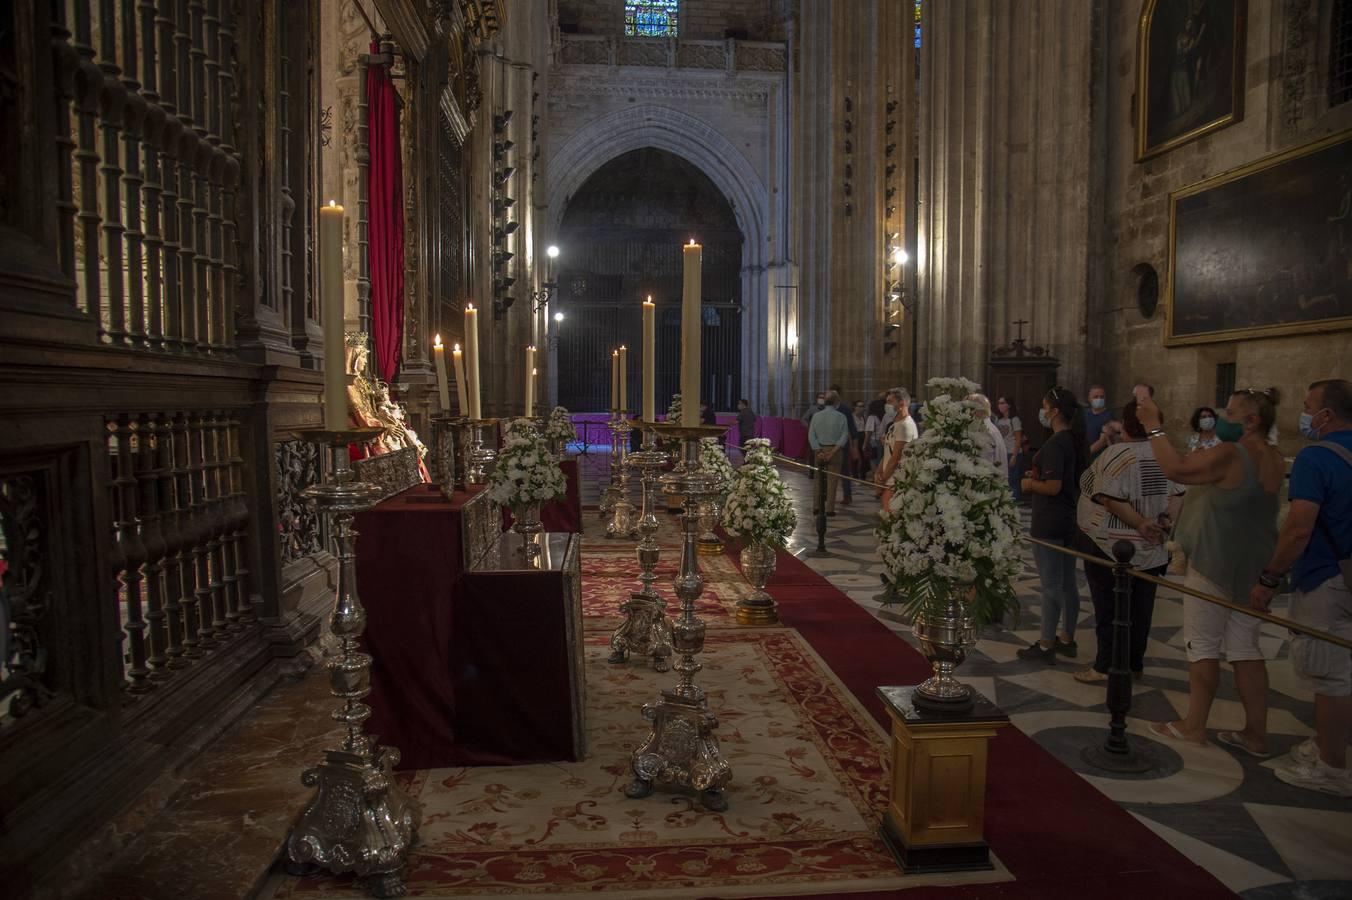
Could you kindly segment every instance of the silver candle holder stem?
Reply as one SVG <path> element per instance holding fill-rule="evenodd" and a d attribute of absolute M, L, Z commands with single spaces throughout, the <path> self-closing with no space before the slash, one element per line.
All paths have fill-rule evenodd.
<path fill-rule="evenodd" d="M 663 672 L 669 670 L 672 653 L 671 626 L 666 614 L 666 602 L 653 586 L 657 579 L 655 569 L 660 557 L 660 546 L 655 538 L 660 525 L 655 514 L 658 494 L 658 473 L 667 463 L 668 455 L 658 449 L 652 424 L 645 422 L 639 424 L 644 432 L 644 442 L 641 450 L 629 455 L 627 463 L 641 472 L 641 508 L 637 523 L 640 540 L 636 548 L 636 555 L 642 571 L 639 577 L 642 587 L 619 606 L 624 620 L 612 635 L 610 663 L 623 663 L 629 655 L 650 658 L 654 671 Z"/>
<path fill-rule="evenodd" d="M 606 426 L 610 434 L 610 445 L 606 487 L 603 489 L 599 503 L 599 512 L 603 518 L 610 518 L 619 496 L 619 489 L 617 479 L 617 461 L 618 457 L 617 426 L 619 415 L 618 410 L 612 410 Z"/>
<path fill-rule="evenodd" d="M 466 482 L 470 485 L 479 485 L 486 484 L 497 459 L 497 429 L 498 423 L 496 419 L 469 420 L 468 425 L 469 441 L 466 459 Z"/>
<path fill-rule="evenodd" d="M 633 429 L 629 421 L 621 415 L 611 424 L 613 445 L 612 462 L 612 482 L 616 488 L 606 533 L 609 538 L 621 539 L 634 538 L 637 534 L 637 523 L 629 496 L 629 449 L 630 435 Z"/>
<path fill-rule="evenodd" d="M 681 615 L 672 622 L 672 642 L 676 657 L 673 667 L 679 675 L 676 687 L 662 691 L 658 701 L 643 706 L 642 715 L 653 725 L 649 734 L 630 756 L 633 780 L 625 791 L 630 798 L 646 797 L 657 787 L 698 794 L 706 810 L 723 811 L 728 807 L 722 790 L 732 778 L 731 767 L 722 756 L 714 730 L 719 722 L 709 711 L 704 691 L 694 683 L 694 676 L 702 667 L 697 658 L 704 648 L 705 624 L 695 616 L 695 604 L 704 588 L 696 547 L 699 530 L 698 511 L 700 502 L 715 489 L 715 477 L 699 470 L 699 439 L 723 433 L 723 426 L 662 426 L 659 432 L 682 441 L 683 474 L 669 474 L 663 479 L 674 484 L 684 499 L 682 522 L 683 536 L 681 562 L 674 589 L 681 603 Z"/>
<path fill-rule="evenodd" d="M 301 781 L 317 789 L 295 824 L 286 844 L 289 859 L 298 866 L 324 868 L 336 874 L 351 873 L 367 880 L 367 890 L 376 898 L 398 897 L 404 893 L 402 871 L 420 823 L 421 809 L 398 785 L 391 772 L 400 759 L 398 749 L 380 746 L 362 730 L 372 711 L 362 700 L 369 694 L 370 656 L 358 650 L 367 617 L 358 595 L 356 577 L 354 514 L 371 507 L 380 495 L 376 486 L 356 481 L 349 463 L 348 444 L 367 442 L 381 433 L 381 429 L 302 431 L 300 439 L 327 445 L 333 463 L 324 481 L 305 490 L 304 495 L 328 521 L 339 566 L 330 627 L 339 644 L 338 653 L 327 662 L 331 691 L 343 704 L 331 715 L 348 729 L 339 748 L 325 750 L 323 762 L 303 772 Z"/>

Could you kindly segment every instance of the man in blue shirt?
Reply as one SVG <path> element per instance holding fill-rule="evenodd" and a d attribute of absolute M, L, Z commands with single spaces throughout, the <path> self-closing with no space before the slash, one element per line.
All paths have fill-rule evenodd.
<path fill-rule="evenodd" d="M 838 409 L 839 395 L 834 391 L 827 391 L 824 398 L 824 407 L 814 414 L 809 425 L 808 439 L 817 464 L 828 472 L 826 510 L 828 516 L 835 516 L 835 497 L 839 481 L 840 457 L 849 441 L 849 428 L 844 414 Z"/>
<path fill-rule="evenodd" d="M 1114 412 L 1107 408 L 1105 387 L 1096 383 L 1088 391 L 1088 405 L 1084 410 L 1086 431 L 1085 440 L 1090 449 L 1091 455 L 1095 455 L 1105 449 L 1110 440 L 1103 438 L 1104 427 L 1114 421 Z M 1110 429 L 1110 433 L 1116 430 Z"/>
<path fill-rule="evenodd" d="M 1352 638 L 1352 587 L 1339 566 L 1352 555 L 1352 383 L 1340 378 L 1312 383 L 1306 395 L 1299 429 L 1313 444 L 1302 449 L 1294 461 L 1289 480 L 1290 509 L 1269 562 L 1250 593 L 1251 606 L 1266 610 L 1282 575 L 1289 570 L 1293 589 L 1289 615 L 1293 620 L 1344 638 Z M 1284 782 L 1341 797 L 1352 797 L 1352 775 L 1345 752 L 1352 733 L 1352 651 L 1293 632 L 1290 654 L 1295 673 L 1315 692 L 1315 737 L 1291 750 L 1290 763 L 1273 771 Z"/>

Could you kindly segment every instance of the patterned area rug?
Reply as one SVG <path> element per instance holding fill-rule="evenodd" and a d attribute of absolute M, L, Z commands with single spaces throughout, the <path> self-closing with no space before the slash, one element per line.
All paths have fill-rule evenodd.
<path fill-rule="evenodd" d="M 615 629 L 622 620 L 619 606 L 642 585 L 637 578 L 637 565 L 633 549 L 604 551 L 587 548 L 582 557 L 582 609 L 585 630 Z M 735 625 L 736 602 L 752 595 L 753 589 L 745 582 L 734 562 L 725 555 L 711 556 L 700 556 L 700 567 L 705 580 L 705 589 L 696 602 L 696 613 L 711 629 Z M 680 551 L 665 551 L 656 569 L 658 578 L 653 587 L 667 602 L 668 616 L 679 615 L 680 604 L 674 593 L 673 584 Z"/>
<path fill-rule="evenodd" d="M 424 805 L 424 824 L 406 873 L 410 897 L 428 898 L 531 894 L 544 896 L 685 897 L 795 895 L 889 890 L 926 884 L 968 884 L 1007 880 L 1005 869 L 959 876 L 902 877 L 875 833 L 887 799 L 886 739 L 877 725 L 794 630 L 781 628 L 711 631 L 699 679 L 719 720 L 718 737 L 735 774 L 727 793 L 731 808 L 723 814 L 705 812 L 685 796 L 660 793 L 638 802 L 624 797 L 629 752 L 646 727 L 638 711 L 673 679 L 639 666 L 608 666 L 604 635 L 592 633 L 587 640 L 589 758 L 584 763 L 419 771 L 409 787 Z M 277 897 L 363 896 L 352 880 L 318 877 L 286 881 Z"/>

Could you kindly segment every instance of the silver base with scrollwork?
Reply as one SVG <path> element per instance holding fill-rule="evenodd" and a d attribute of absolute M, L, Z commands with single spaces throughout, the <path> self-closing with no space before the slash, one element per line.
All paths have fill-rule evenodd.
<path fill-rule="evenodd" d="M 498 437 L 497 432 L 498 421 L 494 419 L 487 420 L 469 420 L 467 427 L 469 436 L 466 459 L 466 485 L 477 485 L 486 484 L 497 460 Z"/>
<path fill-rule="evenodd" d="M 619 607 L 624 619 L 610 639 L 610 663 L 624 663 L 630 654 L 639 657 L 649 657 L 654 671 L 663 672 L 669 670 L 672 653 L 671 626 L 666 613 L 666 602 L 652 586 L 657 579 L 655 569 L 660 557 L 660 546 L 656 540 L 659 524 L 655 514 L 657 499 L 657 474 L 667 463 L 668 455 L 658 449 L 651 423 L 639 423 L 645 434 L 643 449 L 628 456 L 629 465 L 641 471 L 642 503 L 637 525 L 641 539 L 636 548 L 636 555 L 642 571 L 638 578 L 643 586 Z"/>
<path fill-rule="evenodd" d="M 665 476 L 684 498 L 682 557 L 674 588 L 681 603 L 681 615 L 672 622 L 672 642 L 676 657 L 673 667 L 680 675 L 676 687 L 663 690 L 658 701 L 644 705 L 642 715 L 653 725 L 649 734 L 631 754 L 632 781 L 625 790 L 630 798 L 648 797 L 656 787 L 697 794 L 705 809 L 722 812 L 728 805 L 722 790 L 732 778 L 732 768 L 722 755 L 714 732 L 719 722 L 709 711 L 704 691 L 693 683 L 693 677 L 702 667 L 695 657 L 704 650 L 705 624 L 695 616 L 695 602 L 704 590 L 696 546 L 699 527 L 698 506 L 715 488 L 714 477 L 699 470 L 699 439 L 724 432 L 723 426 L 658 426 L 661 434 L 681 440 L 684 465 L 682 474 Z"/>
<path fill-rule="evenodd" d="M 622 416 L 610 424 L 614 449 L 612 456 L 612 482 L 614 493 L 610 511 L 610 520 L 607 525 L 607 538 L 627 539 L 637 537 L 637 519 L 634 514 L 634 508 L 629 499 L 629 440 L 633 429 L 628 420 Z"/>
<path fill-rule="evenodd" d="M 403 896 L 402 872 L 410 848 L 416 840 L 422 810 L 399 786 L 390 771 L 399 761 L 398 749 L 378 746 L 375 737 L 363 734 L 363 724 L 372 711 L 361 700 L 368 695 L 371 657 L 357 649 L 367 619 L 356 589 L 354 514 L 372 506 L 379 496 L 379 488 L 356 480 L 348 461 L 348 443 L 368 441 L 380 433 L 379 428 L 341 431 L 308 431 L 299 437 L 329 446 L 333 467 L 325 482 L 308 488 L 304 494 L 329 521 L 339 566 L 331 628 L 339 643 L 339 653 L 327 662 L 332 694 L 343 702 L 331 715 L 348 729 L 340 747 L 326 749 L 322 763 L 303 772 L 302 783 L 317 789 L 287 837 L 288 860 L 302 867 L 316 866 L 338 874 L 351 873 L 366 880 L 368 893 L 380 898 Z"/>

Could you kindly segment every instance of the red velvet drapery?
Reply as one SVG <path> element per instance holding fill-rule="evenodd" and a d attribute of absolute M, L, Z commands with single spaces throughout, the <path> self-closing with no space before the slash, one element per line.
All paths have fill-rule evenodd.
<path fill-rule="evenodd" d="M 369 175 L 369 250 L 371 285 L 372 337 L 379 376 L 388 383 L 394 380 L 402 355 L 404 282 L 402 157 L 399 141 L 398 98 L 387 67 L 376 65 L 368 68 L 367 89 L 369 116 L 370 170 Z M 371 42 L 371 54 L 379 53 L 377 42 Z"/>

